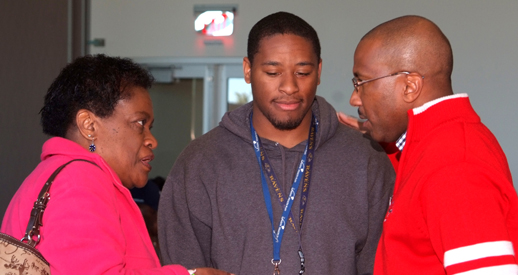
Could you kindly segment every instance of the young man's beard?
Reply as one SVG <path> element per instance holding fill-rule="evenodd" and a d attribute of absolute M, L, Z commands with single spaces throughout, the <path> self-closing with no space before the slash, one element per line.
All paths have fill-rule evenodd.
<path fill-rule="evenodd" d="M 309 110 L 308 110 L 300 116 L 295 118 L 289 118 L 288 120 L 284 121 L 279 120 L 274 117 L 269 113 L 264 113 L 265 116 L 274 127 L 279 130 L 287 131 L 296 129 L 302 122 L 304 118 Z"/>

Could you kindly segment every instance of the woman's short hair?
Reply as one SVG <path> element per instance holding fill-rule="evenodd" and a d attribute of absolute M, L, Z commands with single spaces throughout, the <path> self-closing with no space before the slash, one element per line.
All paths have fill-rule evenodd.
<path fill-rule="evenodd" d="M 131 88 L 135 87 L 150 88 L 154 79 L 146 70 L 127 58 L 111 57 L 100 54 L 94 56 L 88 55 L 77 59 L 65 67 L 51 85 L 48 90 L 44 100 L 44 105 L 40 112 L 41 116 L 41 123 L 44 133 L 53 136 L 65 137 L 68 130 L 73 123 L 77 112 L 81 109 L 86 109 L 101 117 L 107 117 L 111 116 L 119 100 L 132 97 Z"/>

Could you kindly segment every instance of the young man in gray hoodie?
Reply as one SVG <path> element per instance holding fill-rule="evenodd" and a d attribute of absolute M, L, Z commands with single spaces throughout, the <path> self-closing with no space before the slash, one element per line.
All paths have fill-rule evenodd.
<path fill-rule="evenodd" d="M 315 96 L 321 72 L 320 44 L 315 30 L 301 18 L 287 12 L 279 12 L 263 18 L 251 29 L 248 40 L 248 53 L 243 62 L 245 80 L 252 85 L 253 102 L 225 114 L 219 126 L 189 144 L 175 163 L 163 189 L 159 209 L 159 236 L 164 264 L 175 263 L 188 267 L 205 266 L 213 267 L 237 274 L 257 275 L 278 274 L 372 274 L 374 258 L 394 180 L 394 171 L 385 153 L 375 142 L 338 122 L 335 109 L 321 97 Z"/>

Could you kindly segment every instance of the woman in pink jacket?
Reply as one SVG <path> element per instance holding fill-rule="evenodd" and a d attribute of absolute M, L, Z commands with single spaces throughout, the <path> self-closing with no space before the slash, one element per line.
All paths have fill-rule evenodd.
<path fill-rule="evenodd" d="M 178 265 L 161 266 L 147 232 L 143 218 L 129 191 L 132 187 L 142 187 L 146 184 L 157 142 L 150 131 L 154 118 L 151 100 L 147 90 L 154 80 L 146 71 L 129 60 L 98 55 L 82 57 L 64 68 L 48 90 L 41 113 L 41 122 L 44 132 L 52 137 L 44 143 L 41 156 L 41 162 L 22 184 L 9 205 L 0 231 L 21 239 L 25 232 L 33 204 L 46 180 L 61 165 L 73 159 L 83 159 L 94 163 L 75 161 L 66 166 L 57 176 L 50 189 L 50 198 L 43 216 L 40 241 L 37 248 L 50 264 L 51 274 L 153 274 L 202 275 L 207 274 L 224 275 L 229 273 L 209 268 L 186 269 Z M 0 257 L 0 264 L 7 260 Z"/>

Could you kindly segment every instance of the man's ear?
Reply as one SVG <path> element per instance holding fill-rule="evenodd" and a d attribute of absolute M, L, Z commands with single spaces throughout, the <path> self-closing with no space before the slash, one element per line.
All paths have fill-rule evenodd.
<path fill-rule="evenodd" d="M 243 60 L 243 69 L 245 81 L 248 84 L 252 83 L 251 82 L 251 64 L 248 58 L 249 57 L 244 57 Z"/>
<path fill-rule="evenodd" d="M 318 69 L 318 81 L 317 85 L 321 84 L 320 83 L 321 74 L 322 64 L 322 59 L 319 60 Z"/>
<path fill-rule="evenodd" d="M 97 119 L 98 121 L 97 116 L 90 111 L 85 109 L 81 109 L 77 112 L 76 117 L 76 124 L 80 134 L 82 136 L 86 139 L 89 140 L 96 137 Z"/>
<path fill-rule="evenodd" d="M 408 103 L 412 103 L 418 99 L 422 91 L 423 85 L 423 77 L 420 75 L 415 73 L 411 73 L 406 76 L 406 80 L 405 82 L 406 86 L 405 90 L 403 94 L 404 101 Z"/>

